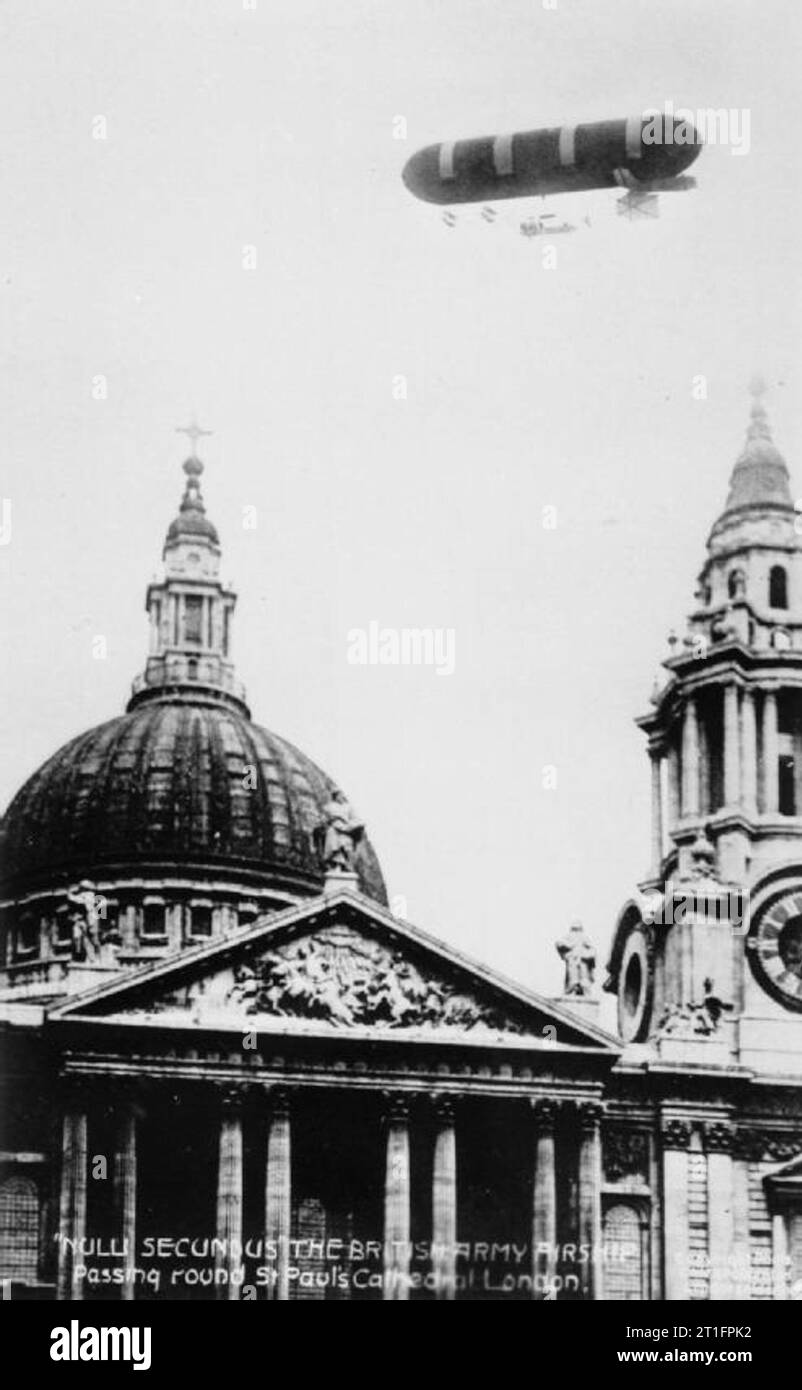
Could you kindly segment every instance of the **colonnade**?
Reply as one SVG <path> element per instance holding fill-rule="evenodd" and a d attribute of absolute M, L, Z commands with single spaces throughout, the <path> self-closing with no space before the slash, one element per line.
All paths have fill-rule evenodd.
<path fill-rule="evenodd" d="M 385 1159 L 383 1202 L 383 1298 L 391 1302 L 409 1299 L 412 1208 L 410 1148 L 412 1121 L 409 1095 L 401 1091 L 384 1097 Z M 233 1088 L 224 1092 L 220 1102 L 217 1154 L 215 1272 L 215 1288 L 219 1298 L 239 1299 L 241 1290 L 234 1276 L 244 1235 L 243 1093 Z M 267 1299 L 285 1301 L 290 1297 L 290 1241 L 293 1195 L 292 1162 L 292 1094 L 283 1088 L 271 1088 L 265 1092 L 268 1107 L 264 1173 L 264 1233 L 266 1245 L 276 1251 L 272 1281 L 264 1288 Z M 532 1123 L 532 1163 L 531 1266 L 533 1298 L 551 1297 L 558 1266 L 558 1197 L 556 1129 L 561 1103 L 546 1096 L 529 1101 Z M 80 1246 L 87 1234 L 88 1103 L 80 1091 L 63 1116 L 57 1298 L 76 1301 L 83 1297 Z M 458 1151 L 454 1097 L 433 1096 L 434 1118 L 431 1207 L 431 1248 L 435 1298 L 453 1301 L 457 1288 L 458 1220 Z M 582 1298 L 601 1298 L 601 1106 L 592 1102 L 569 1103 L 578 1123 L 577 1242 L 591 1253 L 577 1268 Z M 138 1174 L 137 1165 L 138 1109 L 122 1102 L 117 1118 L 113 1175 L 116 1230 L 126 1251 L 136 1251 Z M 120 1297 L 134 1299 L 134 1281 L 122 1282 Z"/>

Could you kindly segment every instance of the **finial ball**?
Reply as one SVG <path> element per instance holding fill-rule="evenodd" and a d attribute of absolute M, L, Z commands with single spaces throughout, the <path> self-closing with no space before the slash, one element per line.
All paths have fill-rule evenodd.
<path fill-rule="evenodd" d="M 749 388 L 750 393 L 755 400 L 759 400 L 767 392 L 767 383 L 761 373 L 755 372 L 750 379 Z"/>

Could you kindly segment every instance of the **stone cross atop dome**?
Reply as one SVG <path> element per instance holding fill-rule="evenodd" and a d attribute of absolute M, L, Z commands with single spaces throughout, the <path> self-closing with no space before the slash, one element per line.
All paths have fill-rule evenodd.
<path fill-rule="evenodd" d="M 190 439 L 192 450 L 191 458 L 197 461 L 197 442 L 200 438 L 212 436 L 213 431 L 204 429 L 198 425 L 194 418 L 188 427 L 176 427 L 176 432 L 184 434 Z"/>

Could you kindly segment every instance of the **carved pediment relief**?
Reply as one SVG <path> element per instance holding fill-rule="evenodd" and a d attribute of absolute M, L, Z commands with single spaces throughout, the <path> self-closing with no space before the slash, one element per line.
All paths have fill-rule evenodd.
<path fill-rule="evenodd" d="M 433 1026 L 467 1030 L 480 1026 L 496 1031 L 523 1032 L 522 1026 L 493 1006 L 451 981 L 424 973 L 401 952 L 344 926 L 334 926 L 266 954 L 253 966 L 240 966 L 228 997 L 243 1004 L 247 1013 L 268 1013 L 282 1016 L 323 1020 L 337 1027 L 364 1025 L 390 1029 Z"/>
<path fill-rule="evenodd" d="M 537 1033 L 535 1020 L 526 1020 L 522 1009 L 517 1017 L 513 1002 L 494 999 L 490 991 L 474 988 L 473 981 L 431 969 L 394 945 L 344 925 L 332 925 L 288 941 L 246 959 L 209 978 L 202 978 L 151 1001 L 139 1003 L 124 1013 L 171 1014 L 187 1010 L 196 1024 L 226 1019 L 243 1024 L 266 1016 L 305 1024 L 321 1024 L 341 1030 L 365 1028 L 400 1032 L 413 1029 L 475 1031 L 522 1035 Z"/>

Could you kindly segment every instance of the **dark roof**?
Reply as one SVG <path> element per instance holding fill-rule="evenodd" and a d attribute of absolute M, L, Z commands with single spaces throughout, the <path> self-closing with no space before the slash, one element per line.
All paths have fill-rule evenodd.
<path fill-rule="evenodd" d="M 166 543 L 176 540 L 183 535 L 195 536 L 200 535 L 207 537 L 215 545 L 219 544 L 219 537 L 216 527 L 205 515 L 193 509 L 182 509 L 180 513 L 169 526 L 166 538 Z"/>
<path fill-rule="evenodd" d="M 4 887 L 11 896 L 30 886 L 52 886 L 83 876 L 91 878 L 126 867 L 140 872 L 199 871 L 224 879 L 227 873 L 261 886 L 313 893 L 321 889 L 324 874 L 317 828 L 335 785 L 314 763 L 291 744 L 253 723 L 235 709 L 167 697 L 138 707 L 75 738 L 53 755 L 25 784 L 11 802 L 0 829 L 1 872 Z M 382 904 L 387 901 L 382 874 L 373 849 L 366 840 L 359 847 L 356 864 L 363 892 Z"/>
<path fill-rule="evenodd" d="M 219 536 L 215 526 L 206 516 L 200 485 L 200 478 L 205 468 L 200 460 L 193 456 L 184 461 L 183 467 L 187 480 L 178 515 L 169 526 L 165 545 L 169 545 L 184 535 L 206 537 L 215 545 L 219 545 Z"/>
<path fill-rule="evenodd" d="M 724 513 L 741 508 L 767 505 L 793 509 L 788 468 L 772 439 L 765 411 L 757 400 L 753 405 L 746 441 L 731 475 L 729 491 Z"/>

